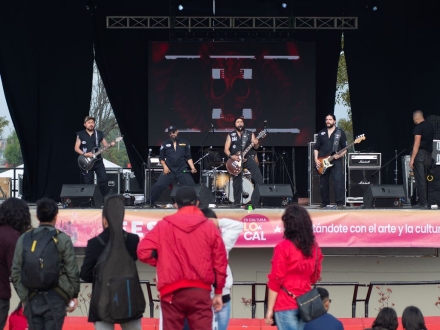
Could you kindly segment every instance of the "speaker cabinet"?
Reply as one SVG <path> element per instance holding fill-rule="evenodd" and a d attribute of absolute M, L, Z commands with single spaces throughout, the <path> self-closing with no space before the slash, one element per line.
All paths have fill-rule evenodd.
<path fill-rule="evenodd" d="M 101 208 L 102 202 L 102 195 L 97 185 L 91 184 L 67 184 L 63 185 L 60 197 L 61 197 L 61 202 L 69 208 L 83 208 L 90 207 Z"/>
<path fill-rule="evenodd" d="M 204 185 L 189 185 L 195 190 L 201 206 L 207 206 L 210 204 L 214 204 L 215 200 L 214 201 L 214 196 L 210 190 Z M 173 186 L 170 197 L 174 200 L 176 196 L 177 191 L 179 188 L 184 186 L 185 185 L 180 185 L 178 184 Z"/>
<path fill-rule="evenodd" d="M 115 194 L 121 194 L 124 192 L 123 188 L 123 176 L 122 169 L 106 169 L 107 179 L 107 191 L 110 195 L 111 193 Z M 94 175 L 94 182 L 96 186 L 98 184 L 97 179 L 96 172 Z"/>
<path fill-rule="evenodd" d="M 314 154 L 314 147 L 315 143 L 310 141 L 309 146 L 309 181 L 308 179 L 309 187 L 309 193 L 310 205 L 318 205 L 322 203 L 320 192 L 320 188 L 319 177 L 320 177 L 315 169 Z M 335 203 L 335 196 L 333 184 L 331 177 L 330 179 L 329 187 L 330 193 L 330 201 Z M 343 161 L 344 188 L 345 191 L 346 187 L 346 157 L 345 156 L 342 161 Z"/>
<path fill-rule="evenodd" d="M 403 185 L 379 185 L 369 185 L 366 190 L 363 197 L 364 208 L 368 209 L 375 208 L 391 208 L 395 207 L 400 206 L 400 199 L 404 198 L 405 196 Z"/>
<path fill-rule="evenodd" d="M 259 184 L 258 188 L 260 196 L 260 205 L 264 207 L 275 207 L 286 206 L 293 198 L 292 187 L 288 184 Z"/>
<path fill-rule="evenodd" d="M 438 165 L 437 165 L 430 171 L 430 175 L 429 179 L 432 180 L 427 182 L 427 188 L 428 194 L 427 192 L 428 204 L 429 206 L 434 205 L 438 205 L 436 206 L 440 207 L 440 166 Z"/>
<path fill-rule="evenodd" d="M 347 200 L 353 199 L 357 200 L 361 203 L 365 192 L 370 185 L 376 185 L 381 183 L 380 176 L 380 171 L 378 172 L 378 168 L 348 168 L 348 191 Z"/>

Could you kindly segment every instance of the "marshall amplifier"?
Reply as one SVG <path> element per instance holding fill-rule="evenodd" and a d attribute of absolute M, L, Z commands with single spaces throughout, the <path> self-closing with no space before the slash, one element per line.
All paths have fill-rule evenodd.
<path fill-rule="evenodd" d="M 433 140 L 433 148 L 432 157 L 438 166 L 439 164 L 440 166 L 440 140 Z"/>
<path fill-rule="evenodd" d="M 354 167 L 370 167 L 379 168 L 381 165 L 381 153 L 349 153 L 348 156 L 348 166 L 349 168 Z"/>
<path fill-rule="evenodd" d="M 362 203 L 365 192 L 369 186 L 373 185 L 380 184 L 380 173 L 379 168 L 353 168 L 348 168 L 348 190 L 347 203 Z"/>

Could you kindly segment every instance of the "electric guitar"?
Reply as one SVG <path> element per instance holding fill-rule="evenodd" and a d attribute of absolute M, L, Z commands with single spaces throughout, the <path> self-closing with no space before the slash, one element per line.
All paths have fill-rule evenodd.
<path fill-rule="evenodd" d="M 101 148 L 96 148 L 92 151 L 93 155 L 92 157 L 87 157 L 81 154 L 78 158 L 78 164 L 81 170 L 89 171 L 92 168 L 95 163 L 95 162 L 99 160 L 97 157 L 98 155 L 107 150 L 113 145 L 109 144 L 105 147 Z M 119 142 L 123 139 L 122 135 L 121 137 L 116 138 L 114 142 Z"/>
<path fill-rule="evenodd" d="M 334 165 L 330 163 L 335 159 L 336 154 L 337 156 L 341 154 L 346 150 L 355 144 L 359 143 L 367 138 L 364 136 L 366 135 L 362 134 L 358 136 L 357 136 L 355 140 L 344 148 L 339 151 L 331 156 L 327 156 L 319 158 L 318 159 L 320 163 L 320 167 L 316 166 L 316 169 L 319 175 L 323 175 L 326 171 L 326 170 Z"/>
<path fill-rule="evenodd" d="M 237 176 L 242 170 L 242 161 L 243 163 L 247 161 L 248 160 L 244 158 L 245 156 L 251 149 L 254 145 L 254 143 L 251 143 L 243 152 L 242 154 L 240 150 L 236 155 L 239 156 L 239 160 L 236 161 L 232 159 L 228 159 L 226 163 L 226 168 L 231 175 Z M 258 135 L 256 138 L 258 140 L 265 137 L 266 135 L 266 130 L 262 130 Z"/>

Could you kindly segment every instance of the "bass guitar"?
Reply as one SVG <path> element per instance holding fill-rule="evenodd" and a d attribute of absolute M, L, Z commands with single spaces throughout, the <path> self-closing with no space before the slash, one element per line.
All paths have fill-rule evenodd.
<path fill-rule="evenodd" d="M 247 161 L 248 160 L 244 158 L 245 156 L 251 149 L 254 145 L 254 143 L 251 143 L 243 152 L 242 154 L 240 150 L 236 155 L 239 156 L 239 160 L 228 159 L 226 163 L 226 168 L 231 175 L 237 176 L 242 170 L 242 161 L 243 163 Z M 256 138 L 258 140 L 265 137 L 266 135 L 266 130 L 262 130 L 258 135 Z"/>
<path fill-rule="evenodd" d="M 346 150 L 348 149 L 355 144 L 359 143 L 367 138 L 364 136 L 366 135 L 362 134 L 358 136 L 357 136 L 355 140 L 344 148 L 339 151 L 331 156 L 327 156 L 319 158 L 318 159 L 320 163 L 320 166 L 316 166 L 316 169 L 319 175 L 323 175 L 326 171 L 326 170 L 334 165 L 330 163 L 335 159 L 335 156 L 340 155 Z"/>
<path fill-rule="evenodd" d="M 97 157 L 98 155 L 107 150 L 113 145 L 109 144 L 105 147 L 101 148 L 96 148 L 95 147 L 96 151 L 94 150 L 92 151 L 93 155 L 92 157 L 87 157 L 81 154 L 78 158 L 78 164 L 81 170 L 89 171 L 92 168 L 95 163 L 95 162 L 99 160 Z M 115 139 L 114 142 L 120 142 L 123 138 L 122 136 Z"/>

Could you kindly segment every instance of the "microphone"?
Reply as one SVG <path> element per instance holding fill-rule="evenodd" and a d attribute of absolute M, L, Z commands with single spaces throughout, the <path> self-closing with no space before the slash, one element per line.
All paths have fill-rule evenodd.
<path fill-rule="evenodd" d="M 267 127 L 267 120 L 264 120 L 264 129 L 268 128 Z"/>
<path fill-rule="evenodd" d="M 152 149 L 150 148 L 149 150 L 148 157 L 152 156 L 151 155 Z"/>
<path fill-rule="evenodd" d="M 213 123 L 211 123 L 211 129 L 212 133 L 215 133 L 215 129 L 214 128 Z"/>

